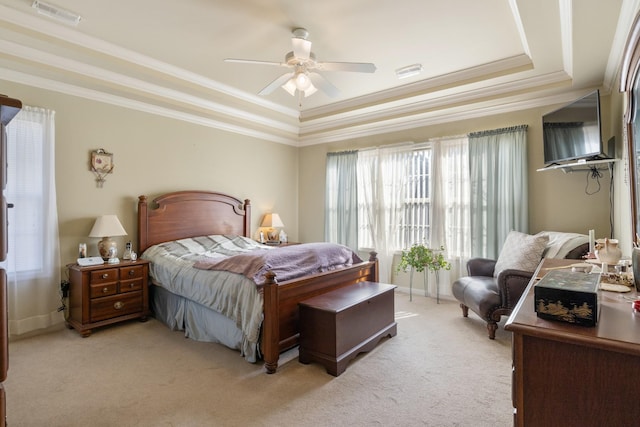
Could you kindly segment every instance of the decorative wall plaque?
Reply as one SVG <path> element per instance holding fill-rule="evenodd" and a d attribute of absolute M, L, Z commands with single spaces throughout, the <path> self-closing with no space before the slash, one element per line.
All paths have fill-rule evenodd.
<path fill-rule="evenodd" d="M 113 159 L 113 154 L 107 152 L 103 149 L 99 149 L 91 152 L 91 169 L 96 176 L 96 182 L 98 187 L 102 188 L 106 175 L 112 172 L 114 168 Z"/>

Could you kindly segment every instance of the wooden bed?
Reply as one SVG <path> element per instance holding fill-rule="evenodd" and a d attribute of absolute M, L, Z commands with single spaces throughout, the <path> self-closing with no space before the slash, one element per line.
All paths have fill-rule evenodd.
<path fill-rule="evenodd" d="M 180 191 L 166 194 L 155 198 L 150 205 L 145 195 L 139 196 L 138 207 L 138 250 L 141 255 L 151 245 L 191 237 L 220 234 L 251 237 L 251 206 L 249 200 L 241 200 L 221 193 L 200 191 Z M 264 306 L 264 318 L 261 331 L 260 347 L 263 357 L 267 373 L 275 373 L 280 353 L 299 344 L 298 303 L 317 295 L 362 281 L 378 282 L 378 272 L 376 254 L 372 252 L 369 260 L 349 267 L 303 277 L 278 283 L 275 275 L 267 273 L 267 282 L 257 290 L 263 294 Z"/>

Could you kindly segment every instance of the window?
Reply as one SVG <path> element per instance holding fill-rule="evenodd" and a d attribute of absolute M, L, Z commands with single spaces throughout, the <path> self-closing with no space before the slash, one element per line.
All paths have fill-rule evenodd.
<path fill-rule="evenodd" d="M 430 147 L 415 148 L 412 146 L 360 152 L 357 166 L 360 178 L 358 182 L 358 221 L 359 227 L 358 240 L 360 248 L 380 248 L 380 242 L 375 240 L 376 235 L 385 235 L 387 250 L 396 251 L 408 248 L 415 243 L 429 243 L 431 199 L 430 195 L 431 155 L 432 151 Z"/>
<path fill-rule="evenodd" d="M 45 167 L 43 158 L 44 130 L 41 122 L 31 120 L 31 116 L 27 114 L 19 114 L 7 125 L 7 186 L 4 193 L 8 202 L 13 204 L 15 208 L 9 210 L 8 219 L 10 226 L 9 239 L 9 254 L 8 259 L 14 272 L 20 273 L 41 271 L 45 265 L 41 248 L 44 225 L 43 219 L 47 217 L 43 200 L 45 179 L 43 174 L 49 169 Z"/>
<path fill-rule="evenodd" d="M 401 248 L 407 248 L 416 243 L 429 243 L 430 215 L 430 184 L 431 162 L 431 149 L 422 149 L 409 153 L 407 160 L 408 183 L 405 188 L 406 192 L 403 211 L 403 217 L 401 225 L 401 231 L 398 243 Z"/>

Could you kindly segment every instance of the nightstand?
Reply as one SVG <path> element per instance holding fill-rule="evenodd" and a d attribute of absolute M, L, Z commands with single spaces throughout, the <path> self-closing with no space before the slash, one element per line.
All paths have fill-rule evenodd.
<path fill-rule="evenodd" d="M 149 309 L 148 286 L 149 260 L 137 260 L 135 261 L 122 261 L 118 264 L 104 264 L 84 267 L 74 264 L 68 265 L 70 278 L 69 295 L 69 313 L 66 323 L 69 328 L 74 328 L 84 337 L 88 337 L 91 333 L 92 329 L 135 318 L 145 321 L 150 313 Z"/>

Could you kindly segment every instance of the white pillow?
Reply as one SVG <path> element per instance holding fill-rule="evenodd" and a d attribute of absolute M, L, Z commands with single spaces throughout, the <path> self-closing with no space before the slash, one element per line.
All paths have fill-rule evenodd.
<path fill-rule="evenodd" d="M 541 260 L 544 251 L 549 240 L 549 235 L 530 235 L 512 230 L 508 235 L 502 248 L 495 266 L 494 277 L 498 276 L 500 272 L 506 269 L 515 269 L 530 272 L 534 272 Z"/>

